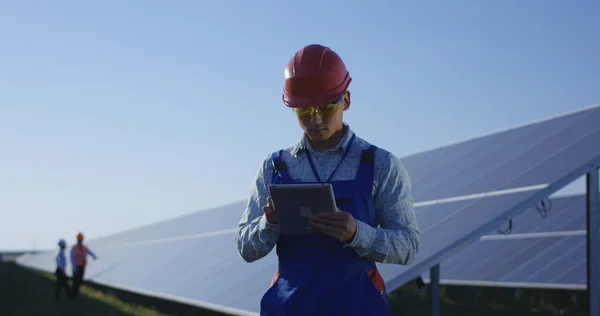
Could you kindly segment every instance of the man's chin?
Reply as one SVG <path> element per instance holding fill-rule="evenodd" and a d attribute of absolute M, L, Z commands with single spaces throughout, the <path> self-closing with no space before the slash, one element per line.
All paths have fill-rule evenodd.
<path fill-rule="evenodd" d="M 318 142 L 322 142 L 328 140 L 330 136 L 326 131 L 318 132 L 320 131 L 314 131 L 316 132 L 311 132 L 309 135 L 312 141 Z"/>

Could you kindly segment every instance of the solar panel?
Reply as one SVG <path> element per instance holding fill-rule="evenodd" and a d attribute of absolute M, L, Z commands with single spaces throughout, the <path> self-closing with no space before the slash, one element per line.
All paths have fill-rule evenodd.
<path fill-rule="evenodd" d="M 586 172 L 591 164 L 600 160 L 600 152 L 597 146 L 600 140 L 600 107 L 593 107 L 556 118 L 412 155 L 402 158 L 413 182 L 413 195 L 421 233 L 420 251 L 417 260 L 409 266 L 379 264 L 380 270 L 390 291 L 408 282 L 502 223 L 504 217 L 516 215 Z M 251 264 L 245 263 L 236 252 L 234 230 L 243 210 L 244 202 L 232 204 L 89 242 L 101 259 L 88 268 L 88 276 L 95 281 L 123 288 L 132 288 L 200 306 L 230 308 L 229 312 L 258 312 L 260 299 L 268 287 L 272 276 L 277 266 L 274 252 L 265 258 Z M 53 271 L 52 253 L 20 258 L 22 264 Z"/>
<path fill-rule="evenodd" d="M 114 244 L 136 243 L 168 238 L 176 238 L 179 236 L 188 236 L 198 234 L 205 234 L 210 232 L 234 229 L 237 225 L 240 219 L 241 213 L 246 205 L 246 201 L 239 201 L 234 203 L 228 204 L 220 207 L 203 210 L 168 220 L 104 237 L 93 242 L 99 246 Z"/>
<path fill-rule="evenodd" d="M 381 272 L 392 290 L 401 286 L 500 224 L 506 216 L 514 216 L 576 179 L 589 170 L 590 166 L 600 160 L 600 151 L 596 145 L 600 140 L 600 107 L 593 108 L 500 133 L 404 158 L 407 168 L 413 179 L 415 200 L 425 205 L 417 208 L 417 215 L 422 235 L 418 258 L 410 266 L 380 265 Z M 447 201 L 443 198 L 460 198 Z M 438 158 L 432 160 L 433 155 Z"/>
<path fill-rule="evenodd" d="M 469 141 L 402 158 L 402 160 L 410 174 L 413 186 L 413 194 L 416 201 L 426 201 L 459 196 L 476 193 L 550 183 L 561 174 L 566 174 L 584 163 L 584 160 L 598 155 L 598 150 L 589 148 L 588 143 L 597 138 L 597 124 L 600 113 L 596 107 L 585 111 L 578 112 L 551 120 L 544 121 Z M 540 171 L 550 164 L 559 169 L 545 173 Z M 551 162 L 556 162 L 567 155 L 571 157 L 555 165 Z"/>
<path fill-rule="evenodd" d="M 512 220 L 512 229 L 505 234 L 508 223 L 484 236 L 478 241 L 464 250 L 455 254 L 443 262 L 440 269 L 441 284 L 484 286 L 496 286 L 586 290 L 586 195 L 553 198 L 545 206 L 533 207 Z M 424 282 L 429 282 L 429 274 L 427 270 L 423 275 Z"/>

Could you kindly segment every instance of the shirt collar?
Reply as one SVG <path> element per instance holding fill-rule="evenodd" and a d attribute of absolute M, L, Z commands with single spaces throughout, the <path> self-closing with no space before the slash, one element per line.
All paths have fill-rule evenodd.
<path fill-rule="evenodd" d="M 348 150 L 349 143 L 354 133 L 350 128 L 350 127 L 347 123 L 343 123 L 343 125 L 346 130 L 346 132 L 344 136 L 337 145 L 332 148 L 326 151 L 340 151 L 344 152 Z M 310 144 L 307 139 L 305 134 L 302 138 L 292 150 L 292 155 L 296 156 L 298 154 L 303 152 L 308 149 L 312 152 L 314 152 Z"/>

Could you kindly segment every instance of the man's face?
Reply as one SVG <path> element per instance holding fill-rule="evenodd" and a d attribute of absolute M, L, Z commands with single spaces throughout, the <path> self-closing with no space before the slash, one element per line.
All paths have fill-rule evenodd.
<path fill-rule="evenodd" d="M 350 102 L 350 92 L 346 91 L 342 97 L 335 103 L 325 105 L 317 106 L 312 109 L 307 109 L 295 110 L 301 127 L 310 139 L 315 142 L 322 142 L 328 140 L 332 135 L 343 128 L 343 112 L 349 108 Z"/>

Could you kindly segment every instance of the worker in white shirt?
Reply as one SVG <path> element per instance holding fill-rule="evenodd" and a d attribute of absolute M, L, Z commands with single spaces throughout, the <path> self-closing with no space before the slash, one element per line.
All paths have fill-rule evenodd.
<path fill-rule="evenodd" d="M 64 239 L 59 239 L 58 245 L 60 248 L 59 252 L 56 257 L 56 262 L 57 268 L 56 266 L 55 274 L 57 278 L 56 282 L 55 295 L 55 299 L 58 304 L 60 301 L 60 294 L 61 288 L 64 288 L 68 298 L 71 299 L 72 297 L 71 289 L 70 289 L 66 272 L 66 266 L 67 262 L 65 253 L 66 243 Z"/>

